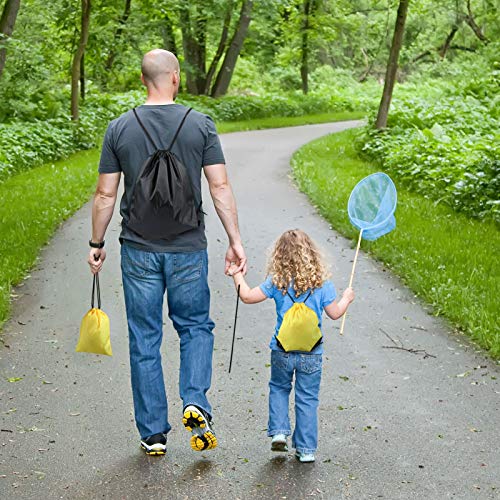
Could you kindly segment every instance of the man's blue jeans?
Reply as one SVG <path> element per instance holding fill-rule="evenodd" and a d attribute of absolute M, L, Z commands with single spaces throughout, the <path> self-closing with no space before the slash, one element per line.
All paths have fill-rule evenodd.
<path fill-rule="evenodd" d="M 322 355 L 292 352 L 288 353 L 281 351 L 271 350 L 271 378 L 269 384 L 269 411 L 268 436 L 279 434 L 291 435 L 291 427 L 288 413 L 289 405 L 289 397 L 292 387 L 293 378 L 295 373 L 295 428 L 292 438 L 292 445 L 298 452 L 307 453 L 314 453 L 317 447 L 318 437 L 318 421 L 317 412 L 319 401 L 319 393 L 322 369 Z"/>
<path fill-rule="evenodd" d="M 194 404 L 211 414 L 211 408 L 205 395 L 211 385 L 214 324 L 209 317 L 210 295 L 207 279 L 208 269 L 208 258 L 206 250 L 182 253 L 158 253 L 142 251 L 123 243 L 121 250 L 121 265 L 129 334 L 131 377 L 136 424 L 142 439 L 157 433 L 168 433 L 171 427 L 168 421 L 168 406 L 162 369 L 160 349 L 163 333 L 163 298 L 167 291 L 168 314 L 180 338 L 180 358 L 179 391 L 184 406 Z"/>

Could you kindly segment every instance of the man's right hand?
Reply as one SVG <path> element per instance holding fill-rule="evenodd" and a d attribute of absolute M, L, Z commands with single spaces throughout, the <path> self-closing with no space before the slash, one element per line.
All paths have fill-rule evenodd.
<path fill-rule="evenodd" d="M 231 269 L 233 273 L 242 272 L 244 276 L 247 271 L 247 259 L 243 247 L 241 243 L 232 243 L 228 248 L 225 258 L 225 274 L 228 275 L 229 270 L 232 264 L 236 264 L 236 270 L 233 266 Z"/>
<path fill-rule="evenodd" d="M 103 247 L 102 249 L 95 248 L 91 248 L 89 253 L 88 262 L 90 266 L 92 274 L 96 274 L 100 272 L 102 268 L 104 261 L 106 257 L 106 252 Z"/>

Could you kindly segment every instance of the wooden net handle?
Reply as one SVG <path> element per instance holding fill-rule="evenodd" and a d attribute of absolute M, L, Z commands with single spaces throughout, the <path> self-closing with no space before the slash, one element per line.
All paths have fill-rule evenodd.
<path fill-rule="evenodd" d="M 355 269 L 356 265 L 361 242 L 362 238 L 363 229 L 361 229 L 359 234 L 357 246 L 354 259 L 351 273 L 350 277 L 349 286 L 350 288 L 352 286 Z M 343 316 L 341 325 L 340 334 L 343 335 L 346 317 L 347 313 L 347 309 Z"/>

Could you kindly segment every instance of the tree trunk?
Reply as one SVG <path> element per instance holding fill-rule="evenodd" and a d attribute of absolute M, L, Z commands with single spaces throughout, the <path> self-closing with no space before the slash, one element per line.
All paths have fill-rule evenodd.
<path fill-rule="evenodd" d="M 408 8 L 409 0 L 400 0 L 397 15 L 394 33 L 387 68 L 383 92 L 381 100 L 375 125 L 375 129 L 384 129 L 387 125 L 387 119 L 398 67 L 398 62 L 400 50 L 402 46 L 404 31 Z"/>
<path fill-rule="evenodd" d="M 443 59 L 446 57 L 447 52 L 449 49 L 452 41 L 454 37 L 458 30 L 458 25 L 454 25 L 451 30 L 446 39 L 443 45 L 440 47 L 439 52 L 440 57 Z"/>
<path fill-rule="evenodd" d="M 221 67 L 218 73 L 213 87 L 211 93 L 212 97 L 218 97 L 223 95 L 227 92 L 234 70 L 236 63 L 244 42 L 251 19 L 251 13 L 253 6 L 253 0 L 244 0 L 242 6 L 237 26 Z"/>
<path fill-rule="evenodd" d="M 302 29 L 301 58 L 301 63 L 300 70 L 302 85 L 302 90 L 304 94 L 308 93 L 309 56 L 309 49 L 308 38 L 310 27 L 310 15 L 313 9 L 313 0 L 304 0 L 304 7 Z"/>
<path fill-rule="evenodd" d="M 466 22 L 472 30 L 479 40 L 486 44 L 489 42 L 489 39 L 485 36 L 480 27 L 476 23 L 471 9 L 470 0 L 467 0 L 467 9 L 468 13 L 465 17 Z"/>
<path fill-rule="evenodd" d="M 0 79 L 2 75 L 6 60 L 6 48 L 4 45 L 5 41 L 9 39 L 13 32 L 20 4 L 20 0 L 6 0 L 0 20 Z"/>
<path fill-rule="evenodd" d="M 218 65 L 226 48 L 229 31 L 231 20 L 234 0 L 230 0 L 227 9 L 222 32 L 216 52 L 208 70 L 206 80 L 205 90 L 205 94 L 209 94 L 213 78 Z"/>
<path fill-rule="evenodd" d="M 205 87 L 205 80 L 206 76 L 205 71 L 205 35 L 201 33 L 201 44 L 193 32 L 199 35 L 204 21 L 199 19 L 195 21 L 196 25 L 193 31 L 191 24 L 192 22 L 189 10 L 189 6 L 184 2 L 180 5 L 180 17 L 184 58 L 186 77 L 186 85 L 188 93 L 195 95 L 203 94 Z M 202 87 L 199 87 L 201 81 Z"/>
<path fill-rule="evenodd" d="M 431 55 L 434 51 L 435 50 L 426 50 L 413 58 L 411 61 L 412 64 L 426 57 Z"/>
<path fill-rule="evenodd" d="M 105 66 L 106 71 L 111 71 L 117 52 L 119 42 L 121 38 L 127 21 L 130 15 L 131 7 L 131 0 L 125 0 L 125 5 L 123 13 L 120 17 L 118 22 L 118 26 L 115 31 L 113 44 L 110 50 L 108 57 L 106 61 Z"/>
<path fill-rule="evenodd" d="M 81 0 L 81 6 L 82 10 L 81 14 L 81 26 L 79 42 L 75 53 L 73 57 L 71 87 L 71 116 L 73 121 L 78 121 L 79 115 L 79 103 L 78 86 L 80 75 L 81 64 L 82 60 L 88 40 L 91 5 L 91 0 Z"/>
<path fill-rule="evenodd" d="M 79 79 L 80 83 L 80 97 L 82 102 L 86 101 L 85 100 L 85 54 L 83 54 L 81 58 L 80 69 L 80 75 Z"/>
<path fill-rule="evenodd" d="M 163 40 L 163 48 L 171 52 L 177 56 L 179 56 L 172 21 L 168 13 L 164 13 L 164 21 L 161 27 L 161 33 Z M 179 92 L 181 93 L 183 90 L 182 83 L 182 79 L 179 85 Z"/>
<path fill-rule="evenodd" d="M 206 40 L 207 18 L 201 17 L 196 20 L 195 26 L 196 30 L 195 38 L 197 42 L 196 61 L 196 85 L 199 94 L 203 94 L 205 92 L 206 82 Z"/>
<path fill-rule="evenodd" d="M 164 23 L 161 30 L 163 41 L 164 48 L 178 56 L 178 51 L 177 47 L 174 33 L 173 28 L 173 24 L 168 14 L 169 13 L 165 13 L 164 18 Z"/>

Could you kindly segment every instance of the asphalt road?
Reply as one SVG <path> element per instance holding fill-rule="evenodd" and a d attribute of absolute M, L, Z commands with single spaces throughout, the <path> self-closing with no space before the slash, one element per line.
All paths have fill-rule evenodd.
<path fill-rule="evenodd" d="M 128 360 L 127 333 L 119 270 L 118 218 L 114 218 L 107 236 L 108 259 L 101 277 L 103 308 L 111 319 L 113 358 L 74 353 L 80 320 L 90 305 L 91 276 L 85 262 L 90 226 L 90 208 L 88 204 L 58 230 L 28 279 L 17 290 L 12 319 L 6 324 L 0 351 L 0 499 L 261 499 L 346 498 L 425 499 L 500 499 L 500 396 L 499 367 L 429 311 L 385 268 L 361 253 L 354 285 L 358 296 L 350 309 L 344 336 L 339 335 L 340 322 L 325 321 L 325 349 L 320 411 L 320 441 L 315 464 L 299 464 L 291 454 L 272 454 L 266 433 L 269 342 L 275 319 L 273 302 L 240 308 L 232 374 L 227 374 L 235 300 L 232 282 L 223 275 L 224 232 L 207 198 L 212 316 L 217 323 L 211 396 L 219 445 L 213 452 L 195 453 L 189 446 L 189 436 L 181 424 L 181 405 L 177 391 L 178 341 L 170 324 L 166 324 L 163 351 L 172 427 L 166 457 L 147 457 L 142 453 L 133 420 Z M 241 227 L 250 263 L 249 282 L 255 285 L 264 279 L 265 252 L 283 229 L 302 227 L 321 245 L 332 264 L 333 280 L 340 291 L 347 285 L 354 252 L 350 243 L 333 231 L 290 181 L 289 159 L 294 150 L 313 139 L 358 124 L 349 122 L 224 135 L 222 139 L 239 208 Z M 392 346 L 424 350 L 415 354 Z"/>

